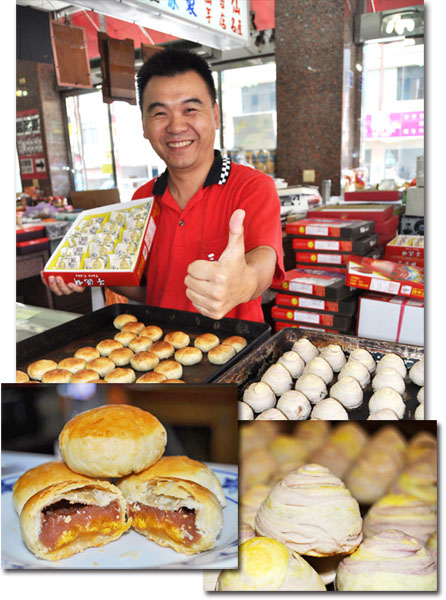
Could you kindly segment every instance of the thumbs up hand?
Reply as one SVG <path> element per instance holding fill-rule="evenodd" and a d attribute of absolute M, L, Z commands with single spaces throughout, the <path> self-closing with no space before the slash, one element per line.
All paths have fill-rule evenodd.
<path fill-rule="evenodd" d="M 191 263 L 188 268 L 188 273 L 185 279 L 186 294 L 196 309 L 201 313 L 214 319 L 221 319 L 234 307 L 251 299 L 257 287 L 257 281 L 255 272 L 247 262 L 245 256 L 244 233 L 243 223 L 245 216 L 245 210 L 237 209 L 232 215 L 229 222 L 229 234 L 227 246 L 217 262 L 198 260 Z"/>

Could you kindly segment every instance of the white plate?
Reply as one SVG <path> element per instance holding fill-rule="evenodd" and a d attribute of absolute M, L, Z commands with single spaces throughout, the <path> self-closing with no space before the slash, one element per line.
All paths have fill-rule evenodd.
<path fill-rule="evenodd" d="M 100 548 L 91 548 L 69 558 L 53 562 L 36 558 L 27 548 L 22 540 L 18 517 L 12 505 L 12 486 L 22 473 L 16 473 L 2 476 L 2 569 L 188 569 L 209 569 L 236 568 L 238 561 L 238 475 L 237 466 L 207 463 L 214 471 L 222 484 L 228 505 L 223 510 L 223 527 L 215 548 L 196 555 L 183 555 L 171 549 L 161 547 L 131 529 L 119 539 Z M 44 461 L 40 459 L 27 468 Z M 46 460 L 50 460 L 54 457 L 46 456 Z"/>

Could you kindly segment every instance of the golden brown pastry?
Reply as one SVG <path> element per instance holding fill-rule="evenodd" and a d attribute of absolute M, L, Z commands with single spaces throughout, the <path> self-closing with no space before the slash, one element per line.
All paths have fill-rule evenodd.
<path fill-rule="evenodd" d="M 76 472 L 93 477 L 119 477 L 146 469 L 159 459 L 164 452 L 167 437 L 165 428 L 152 414 L 133 406 L 122 404 L 111 404 L 92 409 L 79 414 L 66 423 L 59 436 L 59 444 L 62 457 L 69 468 Z"/>
<path fill-rule="evenodd" d="M 92 370 L 96 372 L 99 377 L 105 377 L 109 373 L 115 369 L 115 363 L 109 357 L 101 356 L 103 357 L 96 358 L 88 362 L 87 366 L 88 370 Z"/>
<path fill-rule="evenodd" d="M 225 338 L 222 342 L 223 345 L 227 345 L 233 347 L 236 352 L 237 353 L 247 346 L 247 341 L 244 337 L 235 335 Z"/>
<path fill-rule="evenodd" d="M 45 372 L 42 376 L 41 383 L 68 383 L 71 381 L 72 373 L 66 369 L 55 368 Z"/>
<path fill-rule="evenodd" d="M 177 350 L 174 355 L 175 359 L 181 364 L 185 366 L 190 366 L 199 363 L 202 359 L 203 355 L 201 350 L 195 347 L 185 347 Z"/>
<path fill-rule="evenodd" d="M 162 383 L 167 382 L 167 379 L 163 374 L 154 372 L 149 372 L 137 378 L 136 383 Z"/>
<path fill-rule="evenodd" d="M 71 470 L 62 461 L 50 461 L 37 466 L 25 472 L 16 482 L 13 487 L 13 493 L 12 497 L 14 509 L 19 516 L 27 500 L 39 491 L 54 483 L 59 483 L 65 481 L 93 481 L 92 479 L 84 475 L 75 472 Z"/>
<path fill-rule="evenodd" d="M 130 363 L 133 368 L 138 371 L 147 371 L 151 370 L 159 364 L 160 360 L 158 356 L 154 353 L 150 351 L 141 351 L 131 357 Z"/>
<path fill-rule="evenodd" d="M 27 373 L 30 378 L 36 380 L 41 380 L 45 372 L 57 368 L 57 364 L 55 361 L 47 359 L 41 359 L 30 364 L 27 369 Z"/>
<path fill-rule="evenodd" d="M 157 341 L 151 346 L 150 351 L 156 354 L 161 360 L 169 358 L 173 356 L 175 351 L 174 346 L 170 342 L 166 341 Z"/>
<path fill-rule="evenodd" d="M 68 481 L 52 484 L 33 495 L 25 504 L 20 516 L 20 526 L 23 539 L 28 548 L 38 557 L 48 560 L 57 560 L 69 557 L 90 547 L 101 546 L 119 538 L 131 526 L 131 520 L 128 516 L 125 499 L 117 487 L 106 481 L 94 480 L 85 482 L 81 481 Z"/>
<path fill-rule="evenodd" d="M 198 348 L 203 352 L 207 352 L 218 345 L 219 345 L 220 341 L 218 337 L 214 334 L 210 333 L 205 333 L 198 336 L 197 337 L 194 342 L 194 346 Z"/>
<path fill-rule="evenodd" d="M 135 322 L 137 321 L 137 317 L 131 314 L 124 313 L 119 315 L 114 319 L 113 324 L 115 328 L 120 329 L 126 324 L 131 322 Z"/>
<path fill-rule="evenodd" d="M 123 331 L 128 331 L 136 334 L 138 336 L 145 327 L 144 323 L 137 321 L 134 322 L 129 322 L 123 325 L 122 330 Z"/>
<path fill-rule="evenodd" d="M 118 367 L 112 371 L 105 376 L 104 379 L 107 383 L 131 383 L 135 382 L 136 376 L 133 370 L 134 369 Z"/>
<path fill-rule="evenodd" d="M 70 357 L 64 359 L 58 363 L 58 369 L 65 369 L 69 371 L 73 374 L 85 368 L 86 364 L 85 359 L 74 357 Z"/>
<path fill-rule="evenodd" d="M 127 347 L 131 341 L 137 338 L 137 336 L 135 333 L 128 331 L 120 331 L 112 338 L 118 341 Z"/>
<path fill-rule="evenodd" d="M 130 516 L 133 518 L 132 525 L 135 530 L 159 545 L 172 548 L 176 551 L 186 554 L 193 554 L 214 548 L 223 523 L 223 516 L 221 507 L 215 495 L 206 488 L 192 481 L 171 477 L 160 477 L 152 478 L 151 474 L 146 470 L 119 483 L 120 488 L 126 498 Z"/>
<path fill-rule="evenodd" d="M 236 353 L 235 349 L 231 346 L 222 344 L 220 344 L 208 351 L 208 361 L 213 364 L 224 364 L 234 357 Z"/>
<path fill-rule="evenodd" d="M 122 343 L 116 340 L 112 339 L 106 339 L 101 341 L 96 345 L 96 349 L 100 352 L 101 356 L 105 356 L 108 357 L 111 352 L 116 349 L 124 347 Z"/>
<path fill-rule="evenodd" d="M 133 339 L 129 342 L 128 347 L 136 353 L 149 350 L 153 344 L 153 341 L 149 337 L 143 336 L 138 336 Z"/>
<path fill-rule="evenodd" d="M 171 343 L 174 347 L 176 349 L 184 348 L 188 346 L 190 342 L 190 336 L 184 332 L 180 331 L 169 332 L 169 333 L 165 335 L 164 340 L 167 342 Z"/>
<path fill-rule="evenodd" d="M 29 382 L 29 377 L 25 372 L 18 370 L 16 370 L 16 383 L 22 383 Z"/>
<path fill-rule="evenodd" d="M 166 360 L 160 362 L 154 369 L 155 372 L 164 375 L 168 379 L 179 379 L 182 377 L 183 371 L 182 365 L 178 362 L 173 360 Z"/>
<path fill-rule="evenodd" d="M 119 348 L 121 349 L 114 350 L 110 353 L 109 358 L 113 361 L 116 366 L 124 366 L 130 363 L 131 359 L 134 355 L 134 352 L 129 348 Z"/>
<path fill-rule="evenodd" d="M 89 361 L 99 357 L 101 353 L 97 349 L 97 348 L 86 346 L 88 347 L 83 347 L 79 349 L 75 352 L 74 357 L 82 359 L 88 362 Z"/>
<path fill-rule="evenodd" d="M 184 380 L 180 379 L 167 379 L 161 383 L 164 383 L 168 384 L 181 383 L 187 383 Z"/>
<path fill-rule="evenodd" d="M 98 378 L 98 374 L 95 370 L 87 368 L 80 371 L 72 375 L 71 378 L 70 383 L 83 383 L 96 382 Z"/>
<path fill-rule="evenodd" d="M 139 333 L 139 335 L 144 337 L 148 337 L 154 342 L 160 340 L 163 335 L 163 330 L 159 327 L 155 325 L 149 325 L 142 329 Z"/>

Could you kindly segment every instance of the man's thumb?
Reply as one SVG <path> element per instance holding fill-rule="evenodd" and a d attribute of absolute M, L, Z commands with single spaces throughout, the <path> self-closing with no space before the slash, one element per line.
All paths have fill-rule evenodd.
<path fill-rule="evenodd" d="M 219 262 L 230 257 L 237 249 L 241 249 L 244 256 L 244 230 L 243 223 L 245 216 L 245 211 L 242 209 L 237 209 L 231 216 L 229 223 L 229 234 L 227 246 L 220 257 Z"/>

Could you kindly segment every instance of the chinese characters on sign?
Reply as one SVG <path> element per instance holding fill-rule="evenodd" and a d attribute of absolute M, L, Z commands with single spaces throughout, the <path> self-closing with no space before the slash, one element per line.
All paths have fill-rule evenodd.
<path fill-rule="evenodd" d="M 388 113 L 377 113 L 373 115 L 367 115 L 365 121 L 366 135 L 367 139 L 375 139 L 405 137 L 424 136 L 424 111 L 409 111 L 411 112 Z"/>

